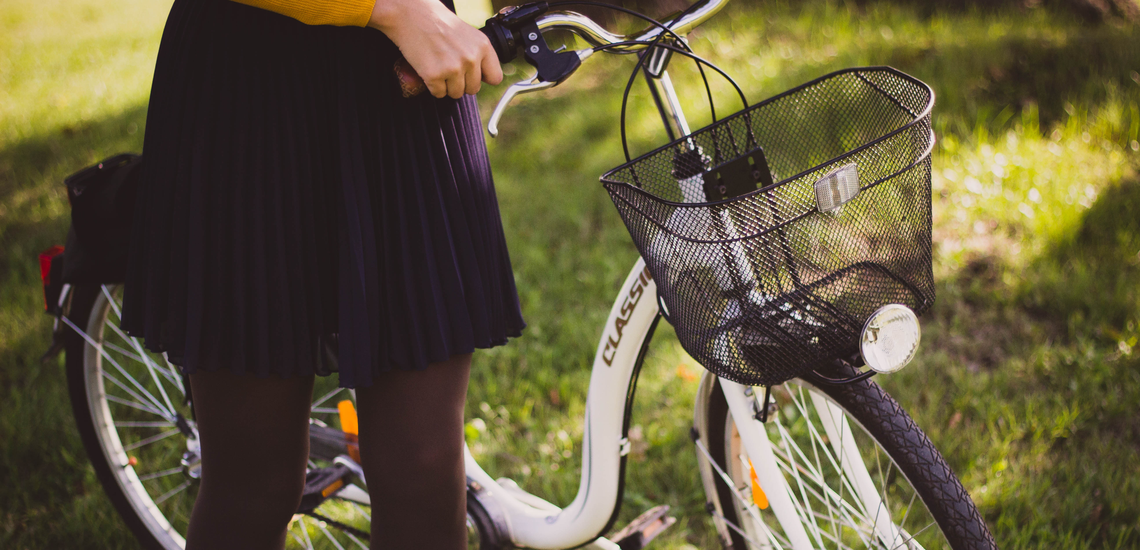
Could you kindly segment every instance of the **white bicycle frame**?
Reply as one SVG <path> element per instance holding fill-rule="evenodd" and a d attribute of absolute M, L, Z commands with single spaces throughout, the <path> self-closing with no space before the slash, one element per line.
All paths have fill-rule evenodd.
<path fill-rule="evenodd" d="M 512 485 L 504 486 L 481 468 L 469 451 L 465 452 L 467 476 L 474 484 L 481 503 L 491 505 L 487 511 L 514 545 L 525 548 L 554 550 L 577 547 L 592 542 L 587 548 L 616 550 L 619 546 L 599 536 L 609 523 L 618 503 L 623 460 L 631 446 L 622 432 L 626 401 L 637 363 L 659 315 L 655 284 L 642 259 L 637 260 L 612 307 L 593 364 L 584 420 L 582 471 L 578 494 L 569 505 L 561 509 Z M 749 392 L 747 387 L 722 379 L 720 384 L 746 450 L 756 470 L 760 486 L 768 496 L 773 511 L 795 550 L 814 548 L 789 493 L 790 488 L 781 471 L 762 422 L 756 419 L 759 392 Z M 879 509 L 879 497 L 871 478 L 862 464 L 851 428 L 841 409 L 819 397 L 814 402 L 837 455 L 851 458 L 856 490 L 870 509 Z M 900 534 L 885 511 L 876 521 L 875 530 L 884 541 L 897 540 Z M 709 395 L 705 394 L 696 400 L 697 415 L 703 414 Z M 709 387 L 713 375 L 706 372 L 701 387 Z"/>
<path fill-rule="evenodd" d="M 582 472 L 578 494 L 568 506 L 561 509 L 514 486 L 504 487 L 481 468 L 469 451 L 465 449 L 467 475 L 492 518 L 515 546 L 551 550 L 577 547 L 593 541 L 591 548 L 611 550 L 619 546 L 599 536 L 614 516 L 619 500 L 624 457 L 630 452 L 630 442 L 622 433 L 627 401 L 640 355 L 659 318 L 656 286 L 643 259 L 639 258 L 627 277 L 612 307 L 595 354 L 587 398 L 584 425 Z M 570 30 L 595 45 L 623 42 L 630 38 L 610 34 L 588 18 L 568 13 L 551 13 L 537 23 L 540 28 L 562 27 Z M 650 80 L 671 137 L 677 132 L 687 135 L 688 128 L 668 75 L 661 69 L 659 78 Z M 728 0 L 706 0 L 686 17 L 664 24 L 682 36 L 720 10 Z M 636 40 L 650 40 L 663 31 L 651 27 Z M 489 124 L 491 135 L 504 107 L 504 101 L 496 110 Z M 523 86 L 504 95 L 506 102 L 516 93 L 539 89 Z"/>
<path fill-rule="evenodd" d="M 635 374 L 660 315 L 655 281 L 640 257 L 626 278 L 610 312 L 596 350 L 586 402 L 581 479 L 577 496 L 563 509 L 526 492 L 507 480 L 497 480 L 483 470 L 465 447 L 465 466 L 470 488 L 503 539 L 518 547 L 551 550 L 581 547 L 606 550 L 620 550 L 617 544 L 601 537 L 613 519 L 620 500 L 625 458 L 630 450 L 630 442 L 622 432 Z M 739 430 L 744 448 L 792 549 L 807 550 L 814 547 L 801 523 L 803 512 L 795 507 L 763 424 L 757 418 L 757 393 L 742 385 L 719 380 L 733 420 Z M 849 424 L 839 408 L 820 396 L 812 397 L 837 456 L 852 458 L 853 489 L 870 509 L 880 509 L 880 498 L 856 448 Z M 667 71 L 651 69 L 650 88 L 671 136 L 685 136 L 690 132 Z M 611 35 L 581 15 L 554 12 L 538 23 L 541 28 L 559 27 L 572 28 L 593 44 L 622 42 L 627 38 Z M 721 9 L 728 0 L 704 0 L 703 4 L 671 28 L 683 35 Z M 702 427 L 715 376 L 705 372 L 695 404 L 696 425 Z M 902 534 L 886 513 L 876 517 L 874 530 L 883 541 L 898 541 Z M 338 498 L 369 505 L 369 494 L 351 484 L 337 494 Z M 698 452 L 702 477 L 707 492 L 716 483 L 708 460 Z M 87 354 L 106 354 L 102 347 L 66 318 L 62 320 L 91 342 Z M 182 538 L 167 524 L 160 526 L 179 547 Z M 363 479 L 363 471 L 353 461 L 337 459 Z M 637 39 L 651 39 L 662 31 L 652 28 Z M 138 510 L 140 518 L 162 518 L 161 514 Z M 108 287 L 103 287 L 104 296 L 113 303 Z M 69 287 L 60 296 L 61 305 L 68 295 Z M 118 437 L 112 428 L 111 438 L 117 446 Z M 106 402 L 94 399 L 102 408 Z"/>
<path fill-rule="evenodd" d="M 467 476 L 477 484 L 480 501 L 493 503 L 489 513 L 518 547 L 552 550 L 577 547 L 597 538 L 610 521 L 618 502 L 622 461 L 630 449 L 630 442 L 621 434 L 626 401 L 639 354 L 657 319 L 656 287 L 643 261 L 639 259 L 627 278 L 612 308 L 594 359 L 586 405 L 583 443 L 582 474 L 577 497 L 562 510 L 515 488 L 505 488 L 481 468 L 469 452 L 465 452 Z M 617 549 L 616 544 L 599 538 L 594 544 L 595 548 Z"/>
<path fill-rule="evenodd" d="M 627 401 L 639 361 L 659 318 L 656 285 L 643 259 L 639 258 L 629 273 L 610 312 L 595 355 L 586 404 L 581 478 L 577 495 L 566 508 L 560 508 L 509 483 L 500 483 L 481 468 L 468 449 L 464 449 L 466 473 L 476 495 L 500 530 L 515 546 L 543 550 L 556 550 L 584 546 L 591 549 L 618 550 L 617 544 L 599 536 L 609 525 L 619 502 L 625 456 L 630 452 L 630 442 L 622 433 Z M 720 384 L 744 446 L 757 472 L 759 484 L 768 496 L 775 514 L 794 550 L 809 550 L 813 547 L 778 464 L 763 423 L 757 419 L 758 404 L 755 393 L 744 386 L 721 379 Z M 663 68 L 648 67 L 650 88 L 671 138 L 691 134 L 670 78 Z M 821 397 L 814 401 L 838 456 L 860 457 L 850 427 L 840 409 Z M 595 45 L 628 40 L 608 33 L 583 16 L 554 13 L 539 21 L 539 28 L 567 27 Z M 676 24 L 665 23 L 682 36 L 721 9 L 728 0 L 710 0 Z M 855 480 L 856 490 L 864 502 L 878 508 L 879 496 L 859 459 Z M 897 540 L 898 532 L 887 513 L 875 521 L 876 532 L 886 541 Z M 708 403 L 709 391 L 700 391 L 695 407 L 698 425 Z M 706 489 L 710 488 L 711 468 L 699 453 Z M 706 371 L 700 387 L 709 389 L 715 376 Z M 637 39 L 652 39 L 661 30 L 651 29 Z M 523 86 L 517 91 L 509 91 L 505 99 L 530 90 Z M 505 105 L 501 103 L 490 124 L 494 126 Z"/>

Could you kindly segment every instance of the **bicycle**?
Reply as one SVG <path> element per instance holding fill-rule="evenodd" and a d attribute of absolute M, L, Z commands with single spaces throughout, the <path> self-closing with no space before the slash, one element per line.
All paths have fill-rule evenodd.
<path fill-rule="evenodd" d="M 971 499 L 933 445 L 898 404 L 852 364 L 841 361 L 760 390 L 705 372 L 700 380 L 691 433 L 710 517 L 724 547 L 738 550 L 769 548 L 996 548 L 994 541 Z M 145 548 L 181 548 L 200 468 L 191 397 L 180 372 L 164 356 L 150 353 L 118 328 L 122 288 L 112 284 L 67 284 L 48 298 L 57 314 L 56 337 L 66 352 L 69 391 L 79 430 L 96 473 L 117 510 Z M 595 354 L 585 414 L 581 482 L 577 497 L 563 509 L 527 492 L 509 479 L 491 477 L 467 451 L 469 544 L 473 548 L 640 549 L 673 523 L 666 505 L 653 508 L 608 538 L 621 504 L 636 383 L 658 323 L 668 314 L 645 258 L 636 261 L 612 306 Z M 370 497 L 355 454 L 353 394 L 322 378 L 312 405 L 310 466 L 303 501 L 289 533 L 303 548 L 367 548 Z M 631 36 L 614 35 L 580 13 L 548 11 L 545 4 L 529 4 L 499 15 L 492 39 L 501 51 L 526 49 L 539 74 L 509 87 L 487 123 L 493 136 L 507 104 L 517 95 L 549 88 L 567 79 L 595 49 L 631 53 L 669 43 L 662 38 L 684 35 L 722 9 L 728 0 L 702 0 L 675 18 Z M 645 72 L 670 138 L 692 136 L 666 69 L 670 52 L 684 53 L 678 40 L 651 52 Z M 593 47 L 579 52 L 552 52 L 540 38 L 544 30 L 573 32 Z"/>

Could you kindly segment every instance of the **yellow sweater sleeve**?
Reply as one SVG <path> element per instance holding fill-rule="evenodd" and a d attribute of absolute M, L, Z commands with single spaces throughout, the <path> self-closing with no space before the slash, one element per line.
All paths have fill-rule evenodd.
<path fill-rule="evenodd" d="M 305 24 L 311 25 L 357 26 L 362 27 L 368 25 L 376 0 L 233 0 L 239 3 L 267 10 L 293 18 Z"/>

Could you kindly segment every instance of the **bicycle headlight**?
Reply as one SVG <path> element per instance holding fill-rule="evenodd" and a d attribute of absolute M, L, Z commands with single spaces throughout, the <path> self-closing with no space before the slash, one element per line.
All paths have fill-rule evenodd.
<path fill-rule="evenodd" d="M 862 332 L 860 346 L 861 355 L 868 367 L 879 373 L 891 373 L 899 371 L 910 362 L 916 354 L 920 341 L 920 331 L 917 317 L 911 309 L 903 305 L 889 304 L 876 311 L 867 321 Z"/>

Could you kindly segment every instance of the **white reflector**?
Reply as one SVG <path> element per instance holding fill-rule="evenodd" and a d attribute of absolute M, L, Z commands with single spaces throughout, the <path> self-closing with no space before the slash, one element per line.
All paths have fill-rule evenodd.
<path fill-rule="evenodd" d="M 814 184 L 817 206 L 820 212 L 833 212 L 837 210 L 845 203 L 853 199 L 860 191 L 859 177 L 856 164 L 852 163 L 840 167 L 827 174 Z"/>
<path fill-rule="evenodd" d="M 861 354 L 868 367 L 879 373 L 891 373 L 896 372 L 908 364 L 916 354 L 920 340 L 920 331 L 917 317 L 911 309 L 903 305 L 889 304 L 876 311 L 868 320 L 862 332 L 860 348 Z"/>

